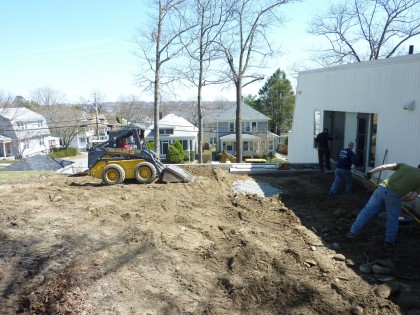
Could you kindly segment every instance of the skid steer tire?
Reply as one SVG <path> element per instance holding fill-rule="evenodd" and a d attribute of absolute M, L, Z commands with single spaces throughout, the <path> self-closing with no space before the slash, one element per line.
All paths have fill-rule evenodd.
<path fill-rule="evenodd" d="M 102 174 L 102 178 L 103 180 L 106 185 L 110 185 L 121 184 L 125 179 L 125 173 L 124 168 L 119 165 L 115 164 L 111 164 L 107 166 L 103 170 Z"/>
<path fill-rule="evenodd" d="M 134 171 L 137 182 L 144 184 L 151 183 L 156 177 L 156 169 L 154 165 L 152 163 L 148 162 L 141 162 L 135 167 L 135 171 Z"/>

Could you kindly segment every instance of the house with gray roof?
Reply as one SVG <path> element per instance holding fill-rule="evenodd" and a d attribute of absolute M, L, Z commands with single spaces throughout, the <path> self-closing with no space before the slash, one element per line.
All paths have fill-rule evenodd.
<path fill-rule="evenodd" d="M 5 108 L 0 110 L 0 156 L 6 157 L 13 156 L 19 156 L 23 157 L 41 153 L 48 153 L 50 149 L 48 138 L 51 135 L 45 117 L 26 108 L 20 108 Z"/>
<path fill-rule="evenodd" d="M 280 136 L 270 132 L 268 129 L 268 125 L 270 118 L 246 104 L 242 104 L 241 111 L 242 133 L 242 154 L 245 158 L 246 156 L 259 157 L 268 156 L 271 152 L 275 152 L 280 142 Z M 224 151 L 234 155 L 236 154 L 236 106 L 232 106 L 232 107 L 218 114 L 215 119 L 216 127 L 213 131 L 214 135 L 213 137 L 217 139 L 217 153 Z"/>
<path fill-rule="evenodd" d="M 159 129 L 160 151 L 160 158 L 165 159 L 169 149 L 169 145 L 175 143 L 178 139 L 182 145 L 185 152 L 190 156 L 196 152 L 197 148 L 197 144 L 198 128 L 183 118 L 173 114 L 169 114 L 159 120 Z M 145 137 L 146 141 L 153 142 L 155 133 L 154 129 L 154 125 L 152 125 L 146 129 L 145 133 Z"/>

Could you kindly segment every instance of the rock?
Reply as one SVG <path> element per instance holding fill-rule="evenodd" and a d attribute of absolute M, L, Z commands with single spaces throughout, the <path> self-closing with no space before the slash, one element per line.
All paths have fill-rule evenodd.
<path fill-rule="evenodd" d="M 395 280 L 395 277 L 391 275 L 375 274 L 374 273 L 374 278 L 379 281 L 382 282 L 387 282 Z"/>
<path fill-rule="evenodd" d="M 355 262 L 351 259 L 346 259 L 345 262 L 347 266 L 355 266 Z"/>
<path fill-rule="evenodd" d="M 387 299 L 388 298 L 393 294 L 399 290 L 399 282 L 395 281 L 389 281 L 391 282 L 384 283 L 378 286 L 375 292 L 377 296 Z"/>
<path fill-rule="evenodd" d="M 346 259 L 347 258 L 343 255 L 341 254 L 337 254 L 333 256 L 333 259 L 339 261 L 345 261 Z"/>
<path fill-rule="evenodd" d="M 372 267 L 372 272 L 376 274 L 378 274 L 389 275 L 393 273 L 391 269 L 377 264 L 373 264 Z"/>
<path fill-rule="evenodd" d="M 393 262 L 389 259 L 378 259 L 374 261 L 374 264 L 382 266 L 390 269 L 392 273 L 395 272 L 395 266 Z"/>
<path fill-rule="evenodd" d="M 367 264 L 362 264 L 359 268 L 360 271 L 364 273 L 370 273 L 372 270 L 372 263 L 365 263 Z"/>
<path fill-rule="evenodd" d="M 356 305 L 358 306 L 354 306 L 351 310 L 351 314 L 356 315 L 362 315 L 364 312 L 363 306 L 362 308 L 360 305 Z"/>
<path fill-rule="evenodd" d="M 304 264 L 309 267 L 316 266 L 317 264 L 317 262 L 311 259 L 306 259 L 308 260 L 305 260 Z"/>

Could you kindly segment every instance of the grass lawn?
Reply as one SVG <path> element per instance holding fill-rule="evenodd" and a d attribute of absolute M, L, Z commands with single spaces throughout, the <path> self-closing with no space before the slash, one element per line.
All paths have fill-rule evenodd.
<path fill-rule="evenodd" d="M 16 180 L 22 179 L 29 178 L 43 174 L 48 173 L 53 173 L 55 172 L 35 171 L 5 171 L 7 172 L 1 171 L 1 167 L 0 169 L 0 181 L 6 181 L 13 180 L 18 179 Z"/>

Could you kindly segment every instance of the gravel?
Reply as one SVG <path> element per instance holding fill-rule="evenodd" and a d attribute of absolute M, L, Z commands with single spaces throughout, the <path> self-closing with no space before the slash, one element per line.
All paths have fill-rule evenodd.
<path fill-rule="evenodd" d="M 251 194 L 255 194 L 261 197 L 269 197 L 280 193 L 285 194 L 286 192 L 285 191 L 278 188 L 274 187 L 268 183 L 264 182 L 257 182 L 253 180 L 239 180 L 234 182 L 233 187 L 233 192 L 236 193 Z"/>

